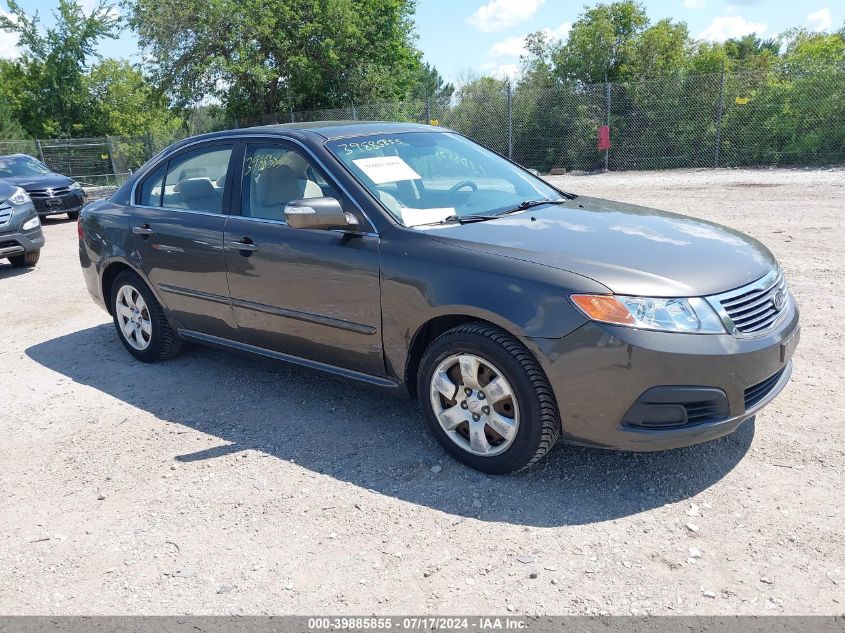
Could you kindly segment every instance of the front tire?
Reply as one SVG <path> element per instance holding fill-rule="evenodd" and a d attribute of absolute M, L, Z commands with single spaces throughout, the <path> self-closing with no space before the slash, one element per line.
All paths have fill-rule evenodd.
<path fill-rule="evenodd" d="M 493 474 L 509 473 L 529 467 L 542 458 L 557 441 L 561 427 L 557 406 L 549 383 L 537 360 L 516 338 L 496 327 L 480 322 L 459 326 L 438 337 L 425 352 L 421 361 L 417 389 L 427 424 L 440 443 L 453 457 L 474 469 Z"/>
<path fill-rule="evenodd" d="M 75 221 L 79 218 L 80 212 L 81 211 L 73 211 L 71 212 L 67 212 L 67 216 L 69 220 Z"/>
<path fill-rule="evenodd" d="M 35 266 L 39 260 L 40 256 L 40 249 L 38 250 L 28 252 L 22 255 L 14 256 L 8 258 L 12 266 L 19 268 L 30 268 Z"/>
<path fill-rule="evenodd" d="M 164 360 L 175 356 L 181 350 L 182 340 L 170 326 L 162 308 L 146 284 L 135 273 L 124 271 L 117 275 L 112 285 L 111 292 L 110 306 L 116 330 L 121 341 L 128 352 L 138 360 L 149 363 Z"/>

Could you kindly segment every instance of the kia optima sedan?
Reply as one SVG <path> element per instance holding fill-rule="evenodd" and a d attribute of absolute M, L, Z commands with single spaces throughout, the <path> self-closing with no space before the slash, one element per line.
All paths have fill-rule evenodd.
<path fill-rule="evenodd" d="M 779 264 L 762 243 L 728 228 L 698 219 L 561 191 L 528 171 L 460 135 L 441 128 L 403 123 L 321 123 L 254 128 L 199 136 L 179 142 L 153 158 L 108 199 L 86 205 L 79 222 L 81 264 L 90 295 L 111 314 L 120 340 L 130 354 L 145 363 L 168 359 L 186 340 L 298 364 L 419 399 L 427 426 L 448 452 L 468 466 L 490 473 L 508 473 L 536 463 L 557 441 L 633 451 L 669 449 L 711 440 L 731 432 L 771 401 L 787 384 L 799 335 L 798 311 Z"/>

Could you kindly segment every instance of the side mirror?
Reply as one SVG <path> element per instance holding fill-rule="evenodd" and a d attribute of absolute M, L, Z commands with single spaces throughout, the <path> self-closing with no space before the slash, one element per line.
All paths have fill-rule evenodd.
<path fill-rule="evenodd" d="M 358 220 L 353 214 L 344 212 L 339 201 L 331 197 L 317 197 L 313 198 L 289 201 L 284 210 L 287 223 L 290 227 L 300 229 L 320 229 L 324 230 L 339 229 L 358 230 Z"/>

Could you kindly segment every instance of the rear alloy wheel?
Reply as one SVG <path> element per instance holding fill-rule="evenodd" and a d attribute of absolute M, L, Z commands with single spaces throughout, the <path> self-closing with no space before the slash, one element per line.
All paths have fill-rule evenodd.
<path fill-rule="evenodd" d="M 472 468 L 494 474 L 508 473 L 527 467 L 539 460 L 555 443 L 560 433 L 560 424 L 556 404 L 547 380 L 536 359 L 516 338 L 497 328 L 484 323 L 470 323 L 444 333 L 431 344 L 423 356 L 418 377 L 417 391 L 422 402 L 425 418 L 434 435 L 451 455 Z"/>
<path fill-rule="evenodd" d="M 181 350 L 181 340 L 176 332 L 171 328 L 161 307 L 151 291 L 136 274 L 127 271 L 119 274 L 112 285 L 112 299 L 111 306 L 115 327 L 124 346 L 135 358 L 144 362 L 154 362 L 172 357 Z"/>

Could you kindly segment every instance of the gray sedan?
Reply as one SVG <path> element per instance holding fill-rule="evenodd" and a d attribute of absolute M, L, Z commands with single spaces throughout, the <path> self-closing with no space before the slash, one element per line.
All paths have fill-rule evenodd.
<path fill-rule="evenodd" d="M 693 444 L 728 434 L 772 400 L 787 384 L 799 335 L 798 311 L 778 263 L 764 245 L 729 228 L 697 219 L 565 192 L 466 138 L 442 128 L 392 123 L 313 123 L 221 132 L 182 140 L 152 159 L 109 199 L 85 206 L 80 223 L 80 258 L 89 292 L 111 315 L 126 351 L 146 363 L 170 358 L 188 340 L 306 366 L 420 400 L 427 425 L 446 450 L 468 466 L 490 473 L 507 473 L 534 464 L 558 441 L 626 450 L 660 450 Z"/>

